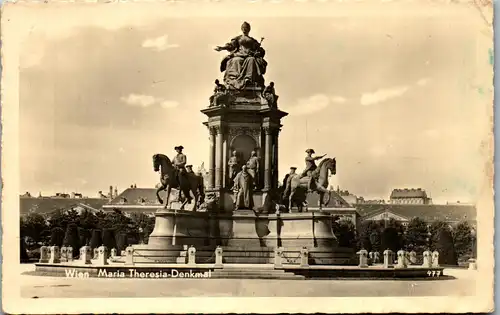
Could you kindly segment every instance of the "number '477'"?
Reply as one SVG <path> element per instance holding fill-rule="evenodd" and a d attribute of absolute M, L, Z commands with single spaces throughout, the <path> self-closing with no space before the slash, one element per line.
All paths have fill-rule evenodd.
<path fill-rule="evenodd" d="M 431 271 L 430 269 L 427 273 L 428 276 L 431 277 L 439 277 L 441 273 L 441 271 L 439 270 L 436 271 L 436 270 Z"/>

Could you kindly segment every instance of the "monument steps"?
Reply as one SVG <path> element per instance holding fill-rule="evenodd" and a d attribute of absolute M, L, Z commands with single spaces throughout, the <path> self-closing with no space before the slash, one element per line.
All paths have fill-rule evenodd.
<path fill-rule="evenodd" d="M 211 278 L 239 279 L 276 279 L 287 280 L 285 279 L 294 280 L 304 280 L 305 276 L 297 275 L 291 272 L 287 272 L 284 270 L 279 270 L 267 268 L 240 268 L 232 267 L 230 268 L 226 268 L 214 270 L 211 275 Z"/>

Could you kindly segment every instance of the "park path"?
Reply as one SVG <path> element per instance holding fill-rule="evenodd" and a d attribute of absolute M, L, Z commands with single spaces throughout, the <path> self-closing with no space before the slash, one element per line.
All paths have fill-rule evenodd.
<path fill-rule="evenodd" d="M 100 278 L 82 279 L 59 277 L 21 276 L 21 297 L 26 298 L 57 298 L 61 297 L 76 298 L 127 297 L 204 297 L 236 296 L 243 297 L 341 297 L 424 296 L 466 296 L 475 294 L 476 276 L 476 271 L 452 269 L 446 269 L 445 274 L 453 276 L 457 279 L 432 281 L 426 280 L 413 281 L 391 280 L 261 280 L 235 279 L 114 279 Z M 35 268 L 25 265 L 22 271 L 28 271 Z"/>

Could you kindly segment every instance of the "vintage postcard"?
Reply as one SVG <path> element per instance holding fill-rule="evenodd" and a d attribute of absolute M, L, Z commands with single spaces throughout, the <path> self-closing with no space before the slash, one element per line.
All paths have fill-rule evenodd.
<path fill-rule="evenodd" d="M 3 308 L 8 313 L 214 313 L 243 312 L 278 313 L 487 312 L 493 310 L 493 245 L 494 223 L 493 180 L 493 6 L 491 1 L 410 1 L 75 1 L 16 1 L 2 5 L 2 150 Z"/>

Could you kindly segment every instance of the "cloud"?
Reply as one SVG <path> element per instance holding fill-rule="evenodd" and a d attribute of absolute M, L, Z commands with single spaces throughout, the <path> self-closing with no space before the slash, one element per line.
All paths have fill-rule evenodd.
<path fill-rule="evenodd" d="M 423 78 L 419 80 L 418 80 L 416 84 L 420 86 L 424 86 L 427 85 L 428 81 L 429 83 L 429 79 L 427 78 Z"/>
<path fill-rule="evenodd" d="M 172 48 L 176 48 L 180 46 L 177 44 L 170 44 L 168 41 L 168 35 L 164 35 L 159 37 L 155 38 L 148 39 L 143 42 L 142 47 L 147 48 L 151 48 L 154 50 L 159 51 L 163 51 Z"/>
<path fill-rule="evenodd" d="M 345 103 L 347 101 L 344 97 L 338 96 L 333 96 L 331 99 L 332 102 L 335 103 Z"/>
<path fill-rule="evenodd" d="M 163 108 L 174 108 L 178 106 L 179 105 L 178 102 L 175 101 L 165 100 L 161 102 L 160 105 Z"/>
<path fill-rule="evenodd" d="M 155 97 L 150 95 L 134 94 L 130 94 L 126 97 L 121 97 L 122 101 L 131 106 L 136 106 L 146 108 L 154 105 L 158 105 L 163 108 L 173 108 L 178 106 L 178 102 Z"/>
<path fill-rule="evenodd" d="M 300 99 L 297 102 L 297 104 L 288 109 L 292 113 L 295 115 L 306 115 L 318 112 L 325 109 L 332 103 L 345 103 L 346 99 L 340 96 L 336 96 L 330 97 L 324 94 L 316 94 L 309 97 Z"/>
<path fill-rule="evenodd" d="M 392 98 L 398 97 L 402 95 L 408 91 L 409 87 L 407 86 L 402 86 L 386 89 L 380 89 L 375 92 L 371 93 L 364 93 L 361 97 L 360 101 L 361 105 L 368 106 L 366 105 L 371 105 L 383 102 Z"/>

